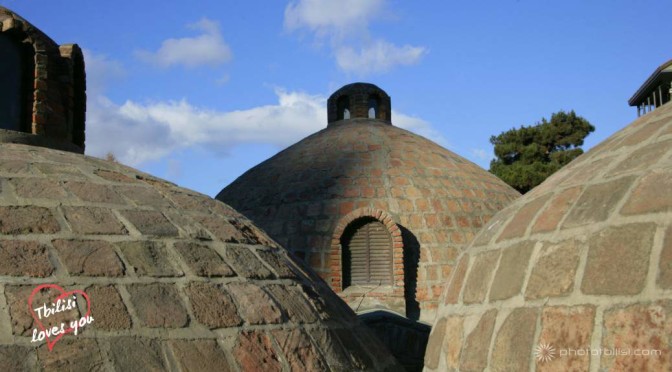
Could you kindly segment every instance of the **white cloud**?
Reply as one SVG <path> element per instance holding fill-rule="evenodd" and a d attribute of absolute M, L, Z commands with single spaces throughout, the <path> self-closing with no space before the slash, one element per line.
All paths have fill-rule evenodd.
<path fill-rule="evenodd" d="M 365 75 L 386 72 L 398 65 L 410 65 L 418 63 L 427 52 L 425 48 L 421 47 L 406 45 L 400 47 L 382 40 L 379 40 L 362 48 L 358 51 L 351 47 L 341 47 L 335 51 L 338 66 L 343 70 L 347 72 L 352 72 Z"/>
<path fill-rule="evenodd" d="M 285 10 L 285 17 L 284 21 L 285 27 L 289 30 L 294 30 L 305 27 L 321 36 L 329 34 L 334 35 L 341 35 L 351 33 L 361 28 L 366 28 L 371 18 L 375 16 L 383 7 L 384 0 L 342 0 L 338 1 L 328 0 L 298 0 L 288 4 Z"/>
<path fill-rule="evenodd" d="M 385 6 L 385 0 L 344 0 L 340 1 L 326 0 L 296 0 L 286 5 L 284 22 L 285 28 L 290 31 L 306 29 L 314 33 L 318 40 L 328 37 L 338 67 L 345 72 L 366 75 L 390 71 L 394 67 L 418 63 L 427 52 L 426 48 L 419 46 L 405 45 L 399 46 L 387 41 L 370 37 L 369 24 L 374 18 L 379 17 Z"/>
<path fill-rule="evenodd" d="M 160 48 L 154 52 L 143 50 L 136 52 L 137 57 L 146 62 L 162 67 L 169 67 L 175 65 L 182 65 L 188 67 L 194 67 L 202 65 L 209 65 L 216 66 L 230 61 L 232 57 L 232 53 L 229 47 L 222 37 L 218 23 L 203 17 L 200 21 L 187 26 L 190 28 L 204 33 L 194 37 L 174 38 L 168 39 L 163 41 Z"/>

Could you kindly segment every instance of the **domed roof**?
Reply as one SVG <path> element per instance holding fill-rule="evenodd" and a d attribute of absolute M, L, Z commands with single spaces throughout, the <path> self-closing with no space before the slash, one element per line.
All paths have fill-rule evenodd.
<path fill-rule="evenodd" d="M 249 170 L 219 193 L 216 198 L 231 205 L 253 221 L 284 247 L 302 257 L 344 298 L 360 310 L 371 308 L 387 308 L 416 317 L 418 303 L 422 312 L 419 319 L 431 320 L 443 285 L 454 265 L 454 259 L 492 215 L 520 195 L 502 181 L 465 159 L 420 136 L 394 126 L 385 120 L 355 117 L 331 122 L 327 128 L 309 136 Z M 390 267 L 393 271 L 391 285 L 357 289 L 353 284 L 349 288 L 343 275 L 342 238 L 353 223 L 366 218 L 379 221 L 392 238 Z M 384 98 L 378 87 L 367 84 L 347 85 L 336 93 L 340 96 L 348 92 L 365 97 L 367 88 Z M 358 105 L 366 105 L 366 99 L 350 101 L 350 107 L 355 113 Z"/>
<path fill-rule="evenodd" d="M 532 191 L 493 217 L 461 257 L 441 302 L 441 307 L 431 335 L 425 361 L 426 371 L 501 369 L 506 370 L 529 370 L 531 365 L 538 370 L 611 370 L 672 371 L 672 189 L 672 105 L 667 104 L 640 118 L 562 169 Z"/>
<path fill-rule="evenodd" d="M 0 320 L 0 370 L 68 369 L 73 370 L 111 369 L 124 370 L 320 370 L 382 369 L 392 367 L 396 363 L 369 332 L 359 325 L 354 314 L 319 278 L 293 261 L 286 252 L 247 219 L 223 203 L 115 163 L 51 149 L 6 143 L 0 145 Z M 88 315 L 94 319 L 74 333 L 55 339 L 52 326 Z M 45 343 L 44 330 L 53 331 L 50 341 Z M 78 304 L 72 309 L 70 297 Z"/>

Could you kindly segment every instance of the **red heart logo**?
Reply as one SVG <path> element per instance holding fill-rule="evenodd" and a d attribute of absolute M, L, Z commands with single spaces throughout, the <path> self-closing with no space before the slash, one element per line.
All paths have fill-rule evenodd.
<path fill-rule="evenodd" d="M 67 297 L 71 297 L 75 294 L 79 294 L 85 298 L 87 303 L 87 311 L 84 317 L 89 317 L 90 314 L 91 304 L 89 297 L 83 290 L 74 290 L 67 292 L 60 286 L 53 284 L 43 284 L 36 287 L 31 293 L 28 299 L 29 312 L 31 313 L 35 323 L 42 332 L 44 332 L 46 341 L 49 351 L 51 351 L 58 340 L 62 338 L 66 334 L 74 331 L 75 329 L 71 327 L 67 329 L 65 329 L 55 337 L 50 338 L 46 329 L 41 320 L 41 316 L 36 315 L 33 304 L 33 300 L 36 294 L 45 289 L 52 289 L 60 292 L 60 295 L 55 298 L 53 302 L 57 303 Z M 74 319 L 75 321 L 79 321 L 79 319 Z M 46 302 L 43 306 L 47 306 Z"/>

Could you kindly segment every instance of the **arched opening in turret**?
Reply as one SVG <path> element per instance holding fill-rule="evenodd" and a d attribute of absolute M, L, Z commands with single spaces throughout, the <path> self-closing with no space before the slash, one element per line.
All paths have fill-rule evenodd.
<path fill-rule="evenodd" d="M 0 128 L 17 131 L 24 131 L 25 127 L 25 108 L 28 103 L 25 98 L 24 75 L 27 67 L 24 60 L 21 46 L 12 39 L 8 35 L 0 33 L 0 88 L 0 124 Z"/>
<path fill-rule="evenodd" d="M 374 119 L 378 118 L 379 109 L 380 101 L 379 96 L 376 94 L 372 94 L 369 96 L 368 103 L 368 118 Z"/>
<path fill-rule="evenodd" d="M 349 97 L 344 95 L 344 96 L 339 97 L 337 101 L 337 120 L 341 120 L 350 119 L 350 101 Z"/>

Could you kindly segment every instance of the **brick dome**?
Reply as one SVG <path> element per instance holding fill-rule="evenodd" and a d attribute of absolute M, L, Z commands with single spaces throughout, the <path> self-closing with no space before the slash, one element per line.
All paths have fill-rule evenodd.
<path fill-rule="evenodd" d="M 425 365 L 426 371 L 481 370 L 488 367 L 493 370 L 595 371 L 599 370 L 670 371 L 672 367 L 672 106 L 667 104 L 640 118 L 558 172 L 532 191 L 493 217 L 461 257 L 443 297 L 427 350 Z"/>
<path fill-rule="evenodd" d="M 452 271 L 457 256 L 488 219 L 520 194 L 500 180 L 469 161 L 420 136 L 391 125 L 387 118 L 375 119 L 381 111 L 389 110 L 389 96 L 373 84 L 356 83 L 341 88 L 329 100 L 329 111 L 344 97 L 350 98 L 351 118 L 333 121 L 324 129 L 302 140 L 249 170 L 218 194 L 216 198 L 231 205 L 253 221 L 283 246 L 303 258 L 344 298 L 358 311 L 379 308 L 391 309 L 416 319 L 431 321 L 443 284 Z M 377 280 L 360 285 L 355 280 L 358 260 L 346 256 L 348 239 L 355 239 L 357 228 L 369 222 L 381 232 L 381 241 L 388 237 L 380 251 L 383 257 L 379 262 L 370 257 L 371 277 Z M 361 118 L 369 93 L 376 94 L 382 107 L 375 107 L 370 118 Z M 337 114 L 330 111 L 330 118 Z"/>
<path fill-rule="evenodd" d="M 250 221 L 225 204 L 121 165 L 77 154 L 33 146 L 0 143 L 0 370 L 235 370 L 322 370 L 383 369 L 393 367 L 396 363 L 371 334 L 359 325 L 353 312 L 313 273 L 301 267 Z M 79 335 L 67 334 L 50 349 L 44 341 L 35 344 L 32 339 L 41 326 L 29 309 L 55 302 L 63 292 L 52 287 L 34 292 L 41 284 L 55 284 L 75 296 L 78 306 L 53 318 L 57 326 L 61 320 L 76 319 L 85 314 L 88 295 L 93 322 L 80 330 Z"/>

